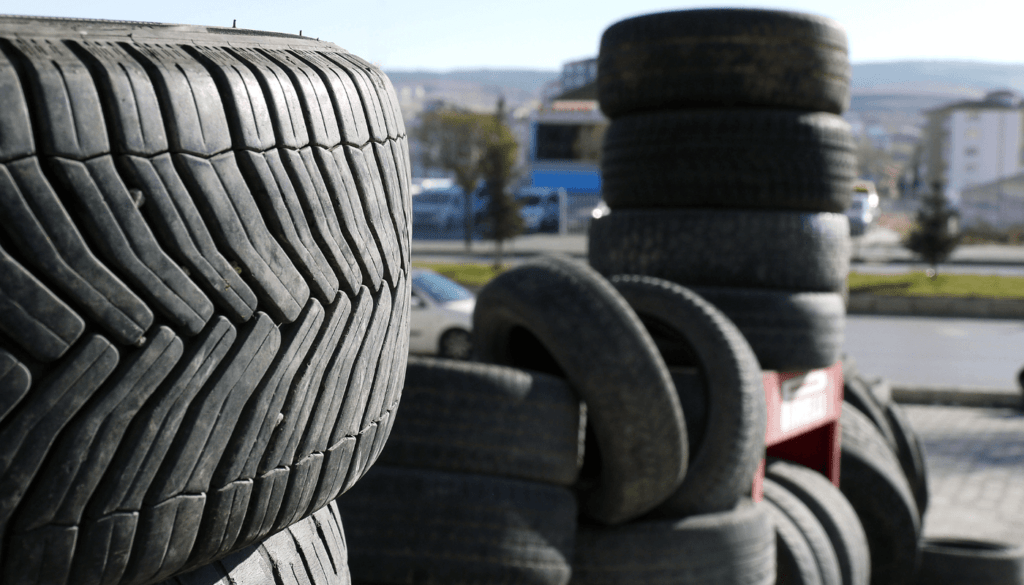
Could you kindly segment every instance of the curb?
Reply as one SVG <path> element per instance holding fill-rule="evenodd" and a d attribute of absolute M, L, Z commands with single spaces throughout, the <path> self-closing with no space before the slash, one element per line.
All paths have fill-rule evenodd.
<path fill-rule="evenodd" d="M 1022 408 L 1024 404 L 1021 392 L 1010 390 L 960 388 L 954 387 L 933 387 L 893 386 L 892 391 L 892 397 L 895 402 L 902 404 L 942 405 L 980 407 Z"/>
<path fill-rule="evenodd" d="M 1014 299 L 959 297 L 902 297 L 857 293 L 850 293 L 847 307 L 847 314 L 907 315 L 920 316 L 1017 319 L 1024 318 L 1024 300 Z"/>

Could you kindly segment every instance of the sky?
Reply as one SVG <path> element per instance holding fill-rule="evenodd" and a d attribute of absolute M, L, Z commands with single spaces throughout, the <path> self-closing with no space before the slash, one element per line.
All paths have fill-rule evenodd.
<path fill-rule="evenodd" d="M 205 25 L 230 26 L 235 19 L 239 28 L 303 34 L 332 42 L 388 70 L 420 69 L 442 71 L 473 68 L 558 70 L 565 62 L 596 56 L 602 32 L 609 26 L 627 17 L 669 10 L 711 7 L 750 7 L 782 9 L 813 13 L 833 18 L 846 28 L 852 63 L 904 60 L 964 60 L 1024 64 L 1024 43 L 1021 39 L 1024 5 L 1020 0 L 977 0 L 952 2 L 947 0 L 780 0 L 769 4 L 737 2 L 666 2 L 655 0 L 524 0 L 497 2 L 462 0 L 345 0 L 275 1 L 177 0 L 129 2 L 109 0 L 1 0 L 0 14 L 77 17 Z"/>

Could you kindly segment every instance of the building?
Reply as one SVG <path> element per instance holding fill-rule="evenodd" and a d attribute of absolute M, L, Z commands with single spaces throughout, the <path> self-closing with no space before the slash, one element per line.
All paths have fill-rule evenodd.
<path fill-rule="evenodd" d="M 961 193 L 961 225 L 965 228 L 993 229 L 999 231 L 1024 227 L 1024 173 L 965 188 Z"/>
<path fill-rule="evenodd" d="M 1024 143 L 1022 139 L 1021 97 L 1013 91 L 1000 90 L 991 92 L 982 100 L 957 102 L 928 111 L 921 162 L 925 180 L 922 189 L 929 190 L 936 179 L 944 184 L 946 197 L 956 206 L 960 205 L 962 193 L 967 189 L 1021 173 L 1024 169 Z"/>

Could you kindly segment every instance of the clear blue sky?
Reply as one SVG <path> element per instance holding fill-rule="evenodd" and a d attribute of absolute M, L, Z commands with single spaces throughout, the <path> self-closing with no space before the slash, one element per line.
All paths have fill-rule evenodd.
<path fill-rule="evenodd" d="M 850 43 L 851 60 L 856 63 L 911 59 L 953 59 L 1024 63 L 1024 44 L 1021 40 L 1024 6 L 1022 0 L 826 0 L 781 0 L 770 4 L 637 0 L 527 0 L 496 2 L 458 0 L 332 0 L 257 2 L 214 0 L 177 0 L 122 2 L 110 0 L 2 0 L 0 13 L 113 19 L 228 26 L 237 18 L 238 27 L 309 35 L 332 42 L 387 69 L 527 68 L 532 69 L 558 69 L 564 62 L 596 55 L 601 33 L 612 23 L 634 15 L 677 9 L 716 6 L 770 7 L 816 13 L 834 18 L 846 28 Z"/>

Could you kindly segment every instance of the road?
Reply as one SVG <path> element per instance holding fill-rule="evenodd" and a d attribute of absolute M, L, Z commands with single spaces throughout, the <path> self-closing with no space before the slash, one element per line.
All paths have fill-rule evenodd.
<path fill-rule="evenodd" d="M 847 353 L 855 358 L 860 370 L 869 376 L 884 376 L 897 386 L 954 387 L 1012 390 L 1017 388 L 1016 375 L 1024 363 L 1024 321 L 1010 320 L 851 315 L 847 319 L 845 347 Z"/>

